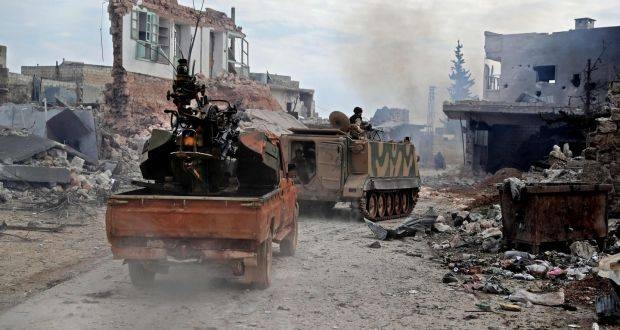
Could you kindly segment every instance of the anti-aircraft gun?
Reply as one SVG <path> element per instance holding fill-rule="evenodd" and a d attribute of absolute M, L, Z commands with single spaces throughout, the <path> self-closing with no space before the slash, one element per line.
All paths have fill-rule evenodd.
<path fill-rule="evenodd" d="M 177 110 L 164 110 L 170 117 L 171 131 L 154 130 L 151 137 L 145 145 L 140 166 L 144 179 L 154 180 L 156 184 L 148 184 L 148 188 L 179 194 L 205 195 L 218 193 L 230 187 L 232 178 L 233 164 L 231 160 L 237 151 L 239 139 L 237 107 L 226 100 L 210 100 L 206 94 L 206 87 L 197 83 L 195 76 L 189 73 L 188 63 L 187 59 L 179 59 L 172 91 L 168 91 L 167 98 L 175 104 Z"/>

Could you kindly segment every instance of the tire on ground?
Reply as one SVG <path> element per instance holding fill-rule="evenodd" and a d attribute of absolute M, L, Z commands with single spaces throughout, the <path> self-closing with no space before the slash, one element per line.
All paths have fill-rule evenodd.
<path fill-rule="evenodd" d="M 144 267 L 143 263 L 139 261 L 128 261 L 128 266 L 130 278 L 133 285 L 137 287 L 149 287 L 153 285 L 156 273 Z"/>
<path fill-rule="evenodd" d="M 265 289 L 269 287 L 271 282 L 272 253 L 272 241 L 273 237 L 270 229 L 269 231 L 267 239 L 258 246 L 257 251 L 257 266 L 247 267 L 245 271 L 246 279 L 259 289 Z"/>
<path fill-rule="evenodd" d="M 289 233 L 280 243 L 280 251 L 282 255 L 287 256 L 292 256 L 295 254 L 298 240 L 298 221 L 296 217 L 293 222 L 293 227 Z"/>

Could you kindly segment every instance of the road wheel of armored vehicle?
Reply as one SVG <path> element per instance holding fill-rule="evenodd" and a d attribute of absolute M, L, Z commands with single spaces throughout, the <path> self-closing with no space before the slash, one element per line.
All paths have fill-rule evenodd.
<path fill-rule="evenodd" d="M 385 197 L 383 193 L 379 193 L 378 195 L 377 204 L 377 218 L 383 217 L 385 214 Z"/>
<path fill-rule="evenodd" d="M 298 222 L 296 217 L 294 221 L 294 226 L 290 233 L 280 242 L 280 253 L 285 256 L 292 256 L 295 254 L 298 241 Z"/>
<path fill-rule="evenodd" d="M 272 251 L 272 241 L 273 237 L 270 229 L 267 239 L 258 246 L 257 253 L 257 266 L 251 267 L 247 267 L 245 271 L 246 272 L 245 276 L 256 288 L 265 289 L 269 287 L 271 282 Z"/>
<path fill-rule="evenodd" d="M 156 273 L 146 268 L 142 262 L 138 261 L 128 261 L 128 266 L 130 278 L 133 285 L 137 287 L 149 287 L 153 285 Z"/>
<path fill-rule="evenodd" d="M 399 192 L 400 198 L 400 209 L 401 209 L 403 214 L 407 214 L 410 212 L 409 207 L 409 197 L 407 193 L 405 192 L 401 192 L 400 194 Z"/>
<path fill-rule="evenodd" d="M 409 205 L 409 213 L 413 211 L 414 208 L 417 203 L 418 199 L 418 190 L 413 190 L 411 193 L 411 201 Z"/>
<path fill-rule="evenodd" d="M 371 221 L 377 217 L 377 206 L 378 200 L 377 202 L 378 197 L 376 193 L 372 193 L 369 197 L 367 203 L 367 208 L 366 210 L 368 214 L 368 217 Z"/>
<path fill-rule="evenodd" d="M 393 195 L 394 215 L 398 215 L 397 216 L 401 215 L 402 211 L 402 207 L 400 198 L 400 194 L 398 192 L 393 194 Z"/>
<path fill-rule="evenodd" d="M 385 211 L 385 215 L 389 217 L 393 215 L 394 207 L 393 201 L 393 197 L 391 193 L 386 193 L 384 194 L 385 198 L 385 205 L 386 203 Z"/>

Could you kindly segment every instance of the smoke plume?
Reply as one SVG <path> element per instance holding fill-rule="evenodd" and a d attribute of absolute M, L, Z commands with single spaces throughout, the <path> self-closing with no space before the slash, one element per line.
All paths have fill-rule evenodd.
<path fill-rule="evenodd" d="M 343 22 L 355 37 L 342 52 L 342 64 L 344 73 L 351 87 L 357 91 L 361 106 L 368 110 L 365 115 L 369 117 L 375 109 L 384 105 L 395 107 L 409 108 L 417 121 L 424 120 L 427 107 L 428 87 L 432 85 L 437 86 L 436 109 L 440 113 L 440 103 L 447 95 L 445 91 L 449 84 L 449 72 L 453 46 L 446 39 L 443 29 L 445 25 L 440 16 L 435 14 L 434 6 L 418 7 L 406 5 L 383 3 L 365 4 L 360 11 L 352 12 Z"/>

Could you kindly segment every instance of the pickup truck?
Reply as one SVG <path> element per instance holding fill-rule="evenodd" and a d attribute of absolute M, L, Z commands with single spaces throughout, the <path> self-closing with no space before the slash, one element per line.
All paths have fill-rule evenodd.
<path fill-rule="evenodd" d="M 271 280 L 272 242 L 278 243 L 282 255 L 294 255 L 297 246 L 298 218 L 297 191 L 293 181 L 294 170 L 284 169 L 279 141 L 257 132 L 240 137 L 246 151 L 253 153 L 253 157 L 244 157 L 237 160 L 239 187 L 235 193 L 212 196 L 168 195 L 158 194 L 148 188 L 144 188 L 111 196 L 108 201 L 106 216 L 106 232 L 115 259 L 123 259 L 128 265 L 131 281 L 136 286 L 143 287 L 153 285 L 156 273 L 165 273 L 171 265 L 187 263 L 201 263 L 218 262 L 230 265 L 233 275 L 242 276 L 243 281 L 261 288 L 269 287 Z"/>

